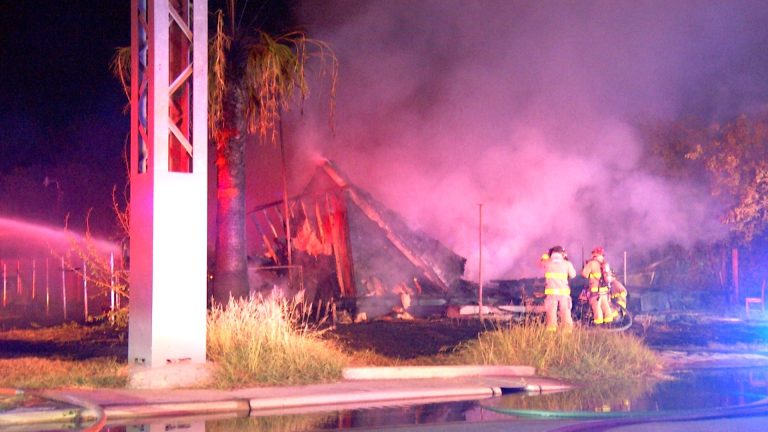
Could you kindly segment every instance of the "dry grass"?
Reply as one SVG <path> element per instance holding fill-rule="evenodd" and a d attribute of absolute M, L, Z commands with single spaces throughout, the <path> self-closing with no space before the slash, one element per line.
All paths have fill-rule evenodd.
<path fill-rule="evenodd" d="M 241 300 L 231 300 L 226 307 L 214 307 L 208 317 L 207 346 L 208 356 L 215 366 L 217 385 L 224 388 L 263 384 L 278 385 L 303 384 L 340 379 L 342 370 L 346 366 L 347 358 L 331 342 L 320 340 L 318 331 L 307 325 L 300 315 L 297 303 L 276 297 L 265 299 L 253 298 Z"/>
<path fill-rule="evenodd" d="M 63 346 L 78 346 L 85 341 L 90 345 L 103 345 L 120 342 L 125 336 L 123 331 L 116 329 L 112 323 L 106 322 L 95 325 L 81 325 L 74 322 L 57 326 L 31 329 L 14 329 L 0 332 L 0 344 L 12 341 L 24 341 L 35 344 L 42 350 L 39 355 L 0 359 L 0 387 L 19 388 L 101 387 L 124 387 L 129 380 L 126 359 L 119 360 L 112 356 L 106 355 L 85 359 L 75 357 L 83 352 L 60 352 Z"/>
<path fill-rule="evenodd" d="M 350 352 L 350 366 L 455 365 L 464 364 L 529 365 L 535 367 L 538 374 L 575 381 L 589 381 L 592 385 L 596 379 L 624 381 L 628 378 L 635 379 L 655 374 L 659 368 L 659 363 L 654 353 L 638 338 L 628 333 L 607 332 L 593 329 L 576 328 L 571 334 L 547 332 L 538 321 L 530 321 L 524 324 L 496 330 L 491 329 L 447 352 L 407 359 L 399 359 L 381 355 L 369 350 Z"/>
<path fill-rule="evenodd" d="M 88 388 L 101 387 L 116 388 L 125 387 L 128 380 L 127 364 L 112 358 L 100 358 L 88 360 L 77 360 L 46 359 L 34 357 L 26 357 L 10 359 L 0 359 L 0 387 L 15 388 L 54 388 L 71 387 Z"/>
<path fill-rule="evenodd" d="M 120 315 L 120 323 L 113 324 L 107 321 L 98 324 L 84 325 L 74 322 L 48 327 L 43 327 L 5 330 L 0 332 L 0 342 L 4 339 L 9 340 L 21 340 L 41 342 L 61 343 L 100 339 L 116 339 L 119 341 L 127 337 L 127 309 L 123 309 L 114 316 Z"/>
<path fill-rule="evenodd" d="M 348 358 L 348 367 L 385 367 L 402 365 L 404 361 L 394 358 L 385 356 L 368 349 L 366 350 L 354 351 L 345 353 Z"/>
<path fill-rule="evenodd" d="M 636 337 L 626 333 L 589 330 L 576 327 L 572 333 L 556 332 L 547 332 L 542 324 L 531 323 L 506 329 L 484 333 L 475 341 L 471 341 L 460 348 L 453 359 L 458 363 L 495 364 L 511 364 L 530 365 L 536 368 L 538 374 L 578 381 L 593 381 L 597 379 L 622 379 L 645 376 L 657 372 L 659 368 L 659 363 L 654 353 Z"/>
<path fill-rule="evenodd" d="M 286 385 L 330 381 L 340 378 L 342 370 L 348 360 L 331 342 L 321 340 L 317 330 L 307 325 L 298 303 L 276 298 L 266 300 L 254 299 L 233 301 L 225 308 L 215 308 L 210 312 L 208 320 L 208 353 L 216 371 L 217 385 L 224 388 L 242 387 L 252 385 Z M 17 342 L 21 341 L 40 346 L 44 351 L 39 354 L 0 361 L 0 387 L 22 388 L 93 387 L 124 387 L 128 380 L 127 361 L 110 357 L 89 358 L 91 348 L 115 342 L 115 335 L 125 336 L 113 328 L 115 324 L 106 322 L 99 325 L 82 325 L 71 323 L 61 326 L 0 332 L 0 344 L 4 340 Z M 77 348 L 80 342 L 89 349 Z"/>
<path fill-rule="evenodd" d="M 647 376 L 657 371 L 659 367 L 655 355 L 638 338 L 626 333 L 613 333 L 576 328 L 572 334 L 548 333 L 541 325 L 531 323 L 502 330 L 490 330 L 461 345 L 454 351 L 404 360 L 379 354 L 369 349 L 344 353 L 337 347 L 337 343 L 322 339 L 320 330 L 307 324 L 298 303 L 278 298 L 231 301 L 227 307 L 212 309 L 208 319 L 208 354 L 216 369 L 216 382 L 222 389 L 260 385 L 287 385 L 334 381 L 340 378 L 343 367 L 354 366 L 447 365 L 452 364 L 517 364 L 534 366 L 538 374 L 578 381 Z M 114 342 L 115 334 L 123 334 L 106 324 L 86 326 L 71 324 L 55 327 L 0 332 L 0 344 L 5 340 L 45 342 L 49 355 L 0 360 L 0 387 L 27 388 L 88 387 L 122 387 L 128 382 L 126 361 L 107 352 L 86 354 L 78 347 L 79 359 L 61 357 L 57 347 L 73 346 L 102 346 Z"/>

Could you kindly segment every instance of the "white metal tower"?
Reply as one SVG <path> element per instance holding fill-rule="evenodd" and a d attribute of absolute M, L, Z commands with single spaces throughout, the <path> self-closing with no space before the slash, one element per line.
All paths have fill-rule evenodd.
<path fill-rule="evenodd" d="M 207 2 L 186 0 L 131 0 L 131 58 L 130 257 L 129 363 L 154 368 L 170 364 L 205 363 L 207 252 Z"/>

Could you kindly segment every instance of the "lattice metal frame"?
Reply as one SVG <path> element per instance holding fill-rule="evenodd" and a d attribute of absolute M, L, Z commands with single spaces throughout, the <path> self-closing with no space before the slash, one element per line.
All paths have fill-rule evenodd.
<path fill-rule="evenodd" d="M 176 172 L 192 172 L 191 160 L 193 156 L 192 133 L 192 98 L 193 54 L 192 50 L 194 45 L 191 19 L 192 15 L 189 0 L 177 0 L 169 2 L 170 25 L 169 30 L 169 43 L 171 47 L 169 54 L 169 84 L 168 88 L 169 108 L 169 170 Z"/>
<path fill-rule="evenodd" d="M 148 134 L 148 102 L 149 98 L 148 89 L 149 84 L 148 77 L 148 17 L 147 0 L 139 0 L 132 10 L 136 15 L 135 23 L 131 24 L 136 27 L 132 48 L 132 83 L 139 83 L 136 87 L 132 86 L 132 109 L 137 112 L 132 114 L 132 133 L 137 142 L 137 149 L 135 171 L 142 174 L 147 171 L 149 138 Z"/>
<path fill-rule="evenodd" d="M 193 152 L 192 134 L 193 126 L 192 122 L 194 105 L 192 99 L 193 56 L 194 38 L 192 18 L 192 3 L 188 0 L 171 0 L 166 3 L 169 14 L 169 27 L 168 31 L 169 49 L 168 121 L 169 137 L 169 171 L 180 172 L 191 172 Z M 152 0 L 139 0 L 136 9 L 138 27 L 136 57 L 138 61 L 136 76 L 132 82 L 138 82 L 138 113 L 135 126 L 138 134 L 139 144 L 137 171 L 141 173 L 146 172 L 149 155 L 149 76 L 149 5 Z"/>

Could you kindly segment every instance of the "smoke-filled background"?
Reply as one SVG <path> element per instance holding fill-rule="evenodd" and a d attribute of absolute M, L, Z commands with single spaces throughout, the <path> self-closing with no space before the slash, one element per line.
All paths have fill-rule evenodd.
<path fill-rule="evenodd" d="M 286 144 L 294 147 L 291 169 L 300 185 L 315 157 L 330 157 L 355 182 L 402 215 L 415 228 L 424 230 L 467 259 L 467 277 L 478 277 L 480 202 L 483 206 L 483 271 L 489 278 L 538 276 L 538 256 L 552 245 L 563 244 L 577 262 L 596 245 L 605 245 L 609 259 L 620 262 L 623 250 L 631 257 L 672 241 L 684 245 L 725 235 L 718 218 L 721 210 L 702 185 L 674 183 L 652 174 L 651 160 L 636 126 L 646 121 L 671 120 L 693 115 L 715 120 L 764 108 L 768 92 L 768 2 L 643 1 L 538 2 L 534 1 L 381 1 L 307 1 L 298 13 L 312 36 L 330 43 L 340 62 L 335 134 L 327 127 L 327 86 L 316 85 L 310 100 L 312 107 L 293 122 Z"/>
<path fill-rule="evenodd" d="M 660 177 L 637 126 L 647 121 L 671 121 L 692 115 L 713 122 L 767 109 L 768 89 L 768 3 L 761 1 L 587 1 L 373 0 L 269 1 L 260 10 L 268 21 L 271 8 L 295 4 L 293 22 L 306 26 L 310 35 L 330 43 L 340 62 L 335 134 L 328 129 L 327 85 L 317 82 L 302 113 L 294 109 L 285 128 L 292 192 L 304 185 L 318 157 L 331 158 L 354 181 L 407 219 L 468 259 L 467 277 L 477 278 L 479 203 L 483 204 L 483 254 L 485 274 L 491 277 L 522 277 L 536 275 L 539 254 L 556 243 L 566 247 L 576 262 L 596 244 L 604 245 L 615 264 L 626 249 L 632 265 L 643 252 L 668 242 L 690 243 L 722 237 L 721 206 L 708 195 L 706 185 L 671 183 Z M 125 101 L 119 82 L 109 74 L 108 63 L 116 47 L 129 44 L 129 6 L 126 1 L 100 0 L 97 8 L 84 1 L 63 5 L 43 0 L 0 3 L 0 129 L 4 134 L 0 141 L 0 214 L 60 226 L 68 213 L 72 224 L 84 224 L 87 209 L 93 208 L 92 229 L 100 222 L 108 232 L 113 221 L 109 191 L 115 184 L 119 196 L 126 182 L 121 157 L 129 124 L 122 111 Z M 279 166 L 266 146 L 251 146 L 250 205 L 281 198 Z"/>

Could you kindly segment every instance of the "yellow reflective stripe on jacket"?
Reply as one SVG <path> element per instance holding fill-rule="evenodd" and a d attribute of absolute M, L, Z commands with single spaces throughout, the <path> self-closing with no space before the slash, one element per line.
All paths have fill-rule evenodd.
<path fill-rule="evenodd" d="M 546 288 L 544 292 L 546 296 L 547 295 L 570 295 L 570 288 Z"/>
<path fill-rule="evenodd" d="M 545 274 L 545 278 L 547 279 L 560 280 L 567 280 L 568 276 L 568 274 L 564 272 L 546 272 Z"/>
<path fill-rule="evenodd" d="M 612 300 L 614 300 L 617 304 L 626 309 L 627 303 L 627 296 L 626 292 L 621 292 L 623 293 L 615 293 L 611 295 Z"/>
<path fill-rule="evenodd" d="M 588 276 L 589 279 L 600 279 L 602 276 L 603 275 L 599 272 L 595 273 L 589 273 Z"/>
<path fill-rule="evenodd" d="M 590 291 L 593 293 L 606 293 L 609 291 L 609 287 L 605 286 L 597 287 L 598 286 L 594 286 L 590 288 Z"/>

